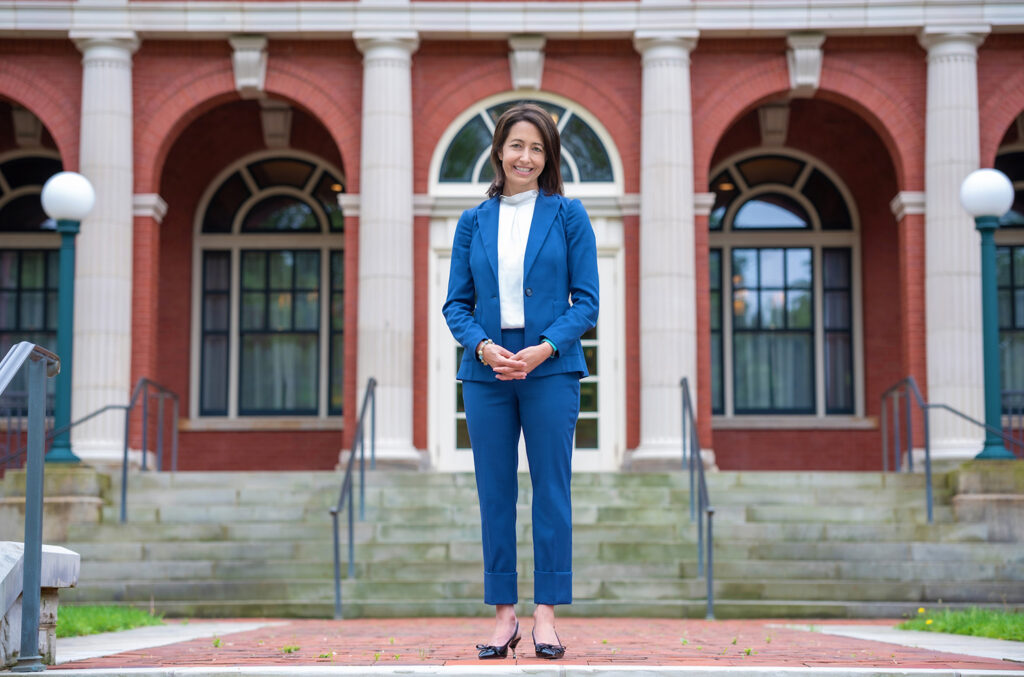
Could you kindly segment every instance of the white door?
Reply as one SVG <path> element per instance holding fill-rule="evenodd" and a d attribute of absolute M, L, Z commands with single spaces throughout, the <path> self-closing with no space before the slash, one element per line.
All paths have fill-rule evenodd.
<path fill-rule="evenodd" d="M 623 356 L 624 342 L 623 299 L 622 225 L 620 219 L 594 218 L 593 223 L 598 242 L 598 263 L 601 294 L 601 304 L 598 325 L 583 337 L 583 348 L 591 375 L 581 382 L 581 410 L 576 432 L 573 466 L 574 471 L 610 471 L 620 469 L 625 442 Z M 467 471 L 473 468 L 472 453 L 466 427 L 460 382 L 455 377 L 463 349 L 452 337 L 440 311 L 446 297 L 450 262 L 450 249 L 457 219 L 433 219 L 431 229 L 429 317 L 431 330 L 429 351 L 430 377 L 428 411 L 428 442 L 432 466 L 439 471 Z M 521 439 L 519 468 L 527 470 L 525 447 Z"/>

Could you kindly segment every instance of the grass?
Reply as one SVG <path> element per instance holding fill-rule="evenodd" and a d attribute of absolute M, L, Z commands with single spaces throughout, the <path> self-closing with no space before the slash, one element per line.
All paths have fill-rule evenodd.
<path fill-rule="evenodd" d="M 931 631 L 1017 641 L 1024 641 L 1024 614 L 990 609 L 970 608 L 966 610 L 951 610 L 927 611 L 923 607 L 918 609 L 918 616 L 898 625 L 899 629 Z"/>
<path fill-rule="evenodd" d="M 124 630 L 145 626 L 162 625 L 163 621 L 161 617 L 154 616 L 143 610 L 131 607 L 105 606 L 62 606 L 58 610 L 58 616 L 55 635 L 60 638 L 88 635 L 106 632 Z"/>

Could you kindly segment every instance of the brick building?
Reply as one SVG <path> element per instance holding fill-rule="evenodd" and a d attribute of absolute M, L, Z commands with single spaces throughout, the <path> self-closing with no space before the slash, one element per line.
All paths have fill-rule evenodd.
<path fill-rule="evenodd" d="M 378 378 L 378 459 L 446 471 L 471 467 L 455 370 L 458 350 L 441 317 L 453 227 L 462 210 L 482 200 L 491 173 L 486 158 L 493 120 L 511 101 L 536 100 L 555 115 L 562 133 L 566 193 L 584 200 L 597 234 L 602 292 L 601 321 L 584 341 L 593 376 L 584 381 L 575 468 L 609 470 L 668 462 L 680 457 L 680 377 L 692 384 L 702 444 L 722 469 L 874 469 L 880 467 L 879 398 L 897 380 L 913 374 L 931 400 L 983 417 L 978 236 L 957 198 L 961 179 L 978 166 L 998 166 L 1014 180 L 1018 199 L 999 233 L 1004 388 L 1024 388 L 1024 228 L 1024 151 L 1024 3 L 998 0 L 935 2 L 809 0 L 656 2 L 437 1 L 271 2 L 3 0 L 0 14 L 0 349 L 21 338 L 54 343 L 57 234 L 46 231 L 37 192 L 59 167 L 83 172 L 97 189 L 97 204 L 78 237 L 74 331 L 73 418 L 127 399 L 133 383 L 145 375 L 182 395 L 181 469 L 332 469 L 348 439 L 367 377 Z M 114 413 L 76 428 L 72 447 L 86 462 L 118 461 L 123 421 Z M 980 432 L 936 416 L 932 442 L 939 455 L 967 458 L 981 448 Z"/>

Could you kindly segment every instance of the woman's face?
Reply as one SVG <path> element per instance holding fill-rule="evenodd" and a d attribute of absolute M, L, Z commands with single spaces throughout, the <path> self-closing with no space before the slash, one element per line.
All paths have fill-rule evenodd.
<path fill-rule="evenodd" d="M 504 195 L 509 196 L 526 191 L 538 189 L 538 181 L 545 165 L 545 150 L 540 132 L 531 122 L 520 121 L 512 125 L 503 145 L 499 156 L 505 176 Z"/>

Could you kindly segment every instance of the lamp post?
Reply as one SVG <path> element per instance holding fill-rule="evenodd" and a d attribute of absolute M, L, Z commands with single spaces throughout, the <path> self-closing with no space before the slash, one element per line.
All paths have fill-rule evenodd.
<path fill-rule="evenodd" d="M 61 235 L 61 245 L 59 261 L 58 317 L 57 330 L 57 352 L 62 362 L 61 374 L 57 376 L 54 421 L 55 431 L 69 426 L 71 421 L 72 359 L 74 308 L 75 238 L 79 232 L 80 223 L 91 210 L 95 201 L 95 192 L 90 182 L 82 175 L 72 172 L 60 172 L 49 179 L 42 189 L 41 198 L 43 208 L 47 215 L 57 222 L 57 230 Z M 71 450 L 69 430 L 65 430 L 55 437 L 50 450 L 45 457 L 45 462 L 77 463 L 81 461 Z"/>
<path fill-rule="evenodd" d="M 983 450 L 975 457 L 979 459 L 1015 459 L 1014 455 L 1006 449 L 1000 436 L 996 431 L 1002 431 L 1002 414 L 998 319 L 998 306 L 994 233 L 999 224 L 999 218 L 1011 208 L 1014 197 L 1013 185 L 1005 174 L 993 169 L 980 169 L 973 172 L 963 181 L 960 193 L 961 203 L 967 212 L 975 219 L 976 227 L 981 235 L 981 270 L 984 380 L 986 437 Z"/>

